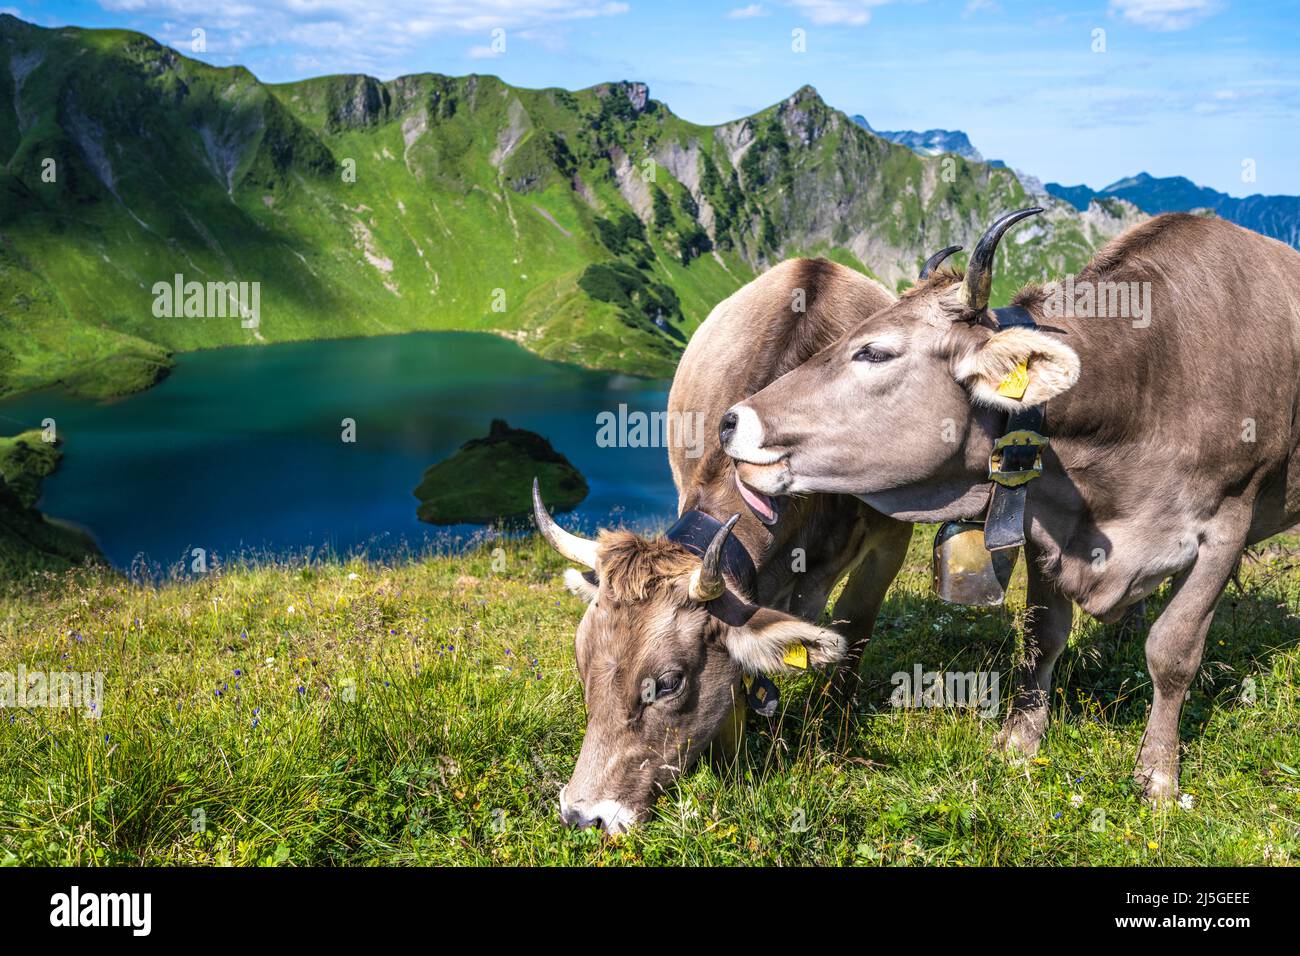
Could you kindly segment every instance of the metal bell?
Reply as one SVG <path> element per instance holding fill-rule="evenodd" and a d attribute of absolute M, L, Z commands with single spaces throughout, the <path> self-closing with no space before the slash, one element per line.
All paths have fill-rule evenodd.
<path fill-rule="evenodd" d="M 1007 548 L 991 553 L 985 546 L 983 522 L 974 521 L 949 521 L 941 525 L 936 535 L 933 550 L 933 588 L 941 599 L 950 603 L 968 606 L 997 606 L 1002 603 L 1018 556 L 1019 548 Z"/>

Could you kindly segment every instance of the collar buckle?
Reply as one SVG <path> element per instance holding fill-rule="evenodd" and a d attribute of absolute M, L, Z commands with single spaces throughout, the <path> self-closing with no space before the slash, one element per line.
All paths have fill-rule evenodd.
<path fill-rule="evenodd" d="M 1042 475 L 1042 448 L 1049 446 L 1049 439 L 1035 431 L 1027 429 L 1012 430 L 996 439 L 990 453 L 988 475 L 989 479 L 1002 487 L 1011 488 L 1019 487 Z"/>

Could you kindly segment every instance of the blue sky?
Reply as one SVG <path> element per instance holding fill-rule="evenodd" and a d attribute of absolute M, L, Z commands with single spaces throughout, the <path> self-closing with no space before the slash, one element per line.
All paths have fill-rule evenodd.
<path fill-rule="evenodd" d="M 754 112 L 809 82 L 836 108 L 863 115 L 879 129 L 963 128 L 982 152 L 1047 180 L 1100 186 L 1145 169 L 1155 175 L 1181 175 L 1237 196 L 1255 192 L 1300 194 L 1300 7 L 1298 0 L 1084 0 L 1065 3 L 1007 0 L 386 0 L 0 0 L 0 9 L 43 25 L 117 26 L 140 30 L 216 65 L 243 64 L 268 82 L 339 72 L 365 72 L 387 79 L 407 72 L 492 73 L 521 86 L 579 88 L 610 79 L 641 79 L 678 114 L 697 123 L 716 123 Z M 207 52 L 191 53 L 192 30 L 205 30 Z M 1243 161 L 1254 160 L 1255 182 L 1243 182 Z M 805 30 L 805 51 L 792 49 L 795 29 Z"/>

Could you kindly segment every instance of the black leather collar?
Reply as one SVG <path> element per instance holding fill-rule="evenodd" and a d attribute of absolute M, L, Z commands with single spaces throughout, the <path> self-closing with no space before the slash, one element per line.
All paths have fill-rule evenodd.
<path fill-rule="evenodd" d="M 677 521 L 666 533 L 667 540 L 676 542 L 698 556 L 702 556 L 722 526 L 722 522 L 701 511 L 691 510 L 681 515 Z M 733 533 L 727 538 L 723 553 L 723 569 L 744 595 L 756 594 L 757 568 L 748 551 Z M 739 626 L 747 622 L 758 609 L 728 588 L 723 595 L 706 605 L 711 614 L 730 625 Z"/>
<path fill-rule="evenodd" d="M 984 532 L 986 548 L 991 551 L 1022 546 L 1025 542 L 1025 507 L 1028 482 L 1011 488 L 994 482 L 986 517 Z M 1045 405 L 1035 405 L 1010 413 L 1006 416 L 1003 435 L 1018 431 L 1025 431 L 1044 434 Z M 1031 445 L 1012 445 L 1002 449 L 1002 469 L 1007 472 L 1032 469 L 1041 450 Z M 990 311 L 999 328 L 1021 327 L 1038 328 L 1037 322 L 1024 307 L 1014 306 Z"/>
<path fill-rule="evenodd" d="M 683 513 L 665 536 L 701 557 L 724 523 L 697 509 Z M 749 552 L 732 533 L 726 541 L 723 554 L 723 570 L 745 594 L 754 595 L 757 583 L 757 569 Z M 761 716 L 772 717 L 776 713 L 780 698 L 779 689 L 770 678 L 762 674 L 744 675 L 742 682 L 748 706 Z M 705 605 L 712 616 L 733 627 L 740 627 L 746 624 L 758 610 L 758 606 L 736 594 L 728 587 L 721 596 Z"/>

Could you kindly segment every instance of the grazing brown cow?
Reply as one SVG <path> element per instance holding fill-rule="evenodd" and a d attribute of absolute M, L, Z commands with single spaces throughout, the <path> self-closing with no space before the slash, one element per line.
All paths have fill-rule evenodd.
<path fill-rule="evenodd" d="M 588 710 L 588 724 L 574 773 L 559 797 L 565 823 L 620 832 L 643 816 L 664 788 L 716 740 L 734 749 L 746 713 L 746 677 L 838 662 L 837 689 L 841 699 L 852 699 L 861 654 L 883 598 L 905 555 L 911 525 L 884 517 L 851 496 L 813 495 L 780 506 L 772 499 L 742 487 L 715 436 L 724 411 L 812 355 L 856 322 L 894 301 L 875 281 L 824 259 L 798 259 L 781 263 L 719 304 L 694 335 L 676 372 L 669 400 L 670 459 L 682 516 L 666 537 L 646 538 L 627 531 L 604 531 L 594 542 L 559 529 L 534 493 L 538 527 L 558 551 L 590 571 L 566 573 L 566 584 L 589 603 L 577 631 L 576 656 Z M 850 576 L 834 609 L 838 631 L 814 625 L 838 580 Z M 704 448 L 686 448 L 679 425 L 689 415 L 703 416 Z M 775 691 L 761 676 L 749 694 Z"/>
<path fill-rule="evenodd" d="M 1178 795 L 1180 709 L 1200 662 L 1214 607 L 1244 548 L 1300 520 L 1300 252 L 1222 220 L 1182 214 L 1163 215 L 1130 229 L 1107 245 L 1069 286 L 1079 297 L 1064 303 L 1059 286 L 1026 288 L 1008 309 L 988 309 L 993 253 L 1004 229 L 1034 209 L 1000 219 L 981 241 L 964 276 L 940 271 L 889 308 L 861 321 L 809 361 L 731 410 L 723 440 L 744 481 L 767 494 L 849 492 L 902 521 L 944 521 L 981 515 L 989 501 L 1019 504 L 1023 511 L 990 508 L 1000 530 L 1026 538 L 1029 617 L 1026 658 L 1000 742 L 1027 753 L 1035 752 L 1045 732 L 1052 668 L 1067 640 L 1074 602 L 1103 621 L 1113 621 L 1171 576 L 1175 583 L 1145 645 L 1155 696 L 1134 775 L 1150 798 Z M 1039 414 L 1037 429 L 1051 443 L 1041 451 L 1041 476 L 1005 494 L 1006 481 L 1034 477 L 1033 442 L 999 452 L 1020 459 L 1012 472 L 991 469 L 990 452 L 1011 421 Z M 1129 315 L 1106 315 L 1122 290 L 1130 302 Z"/>

